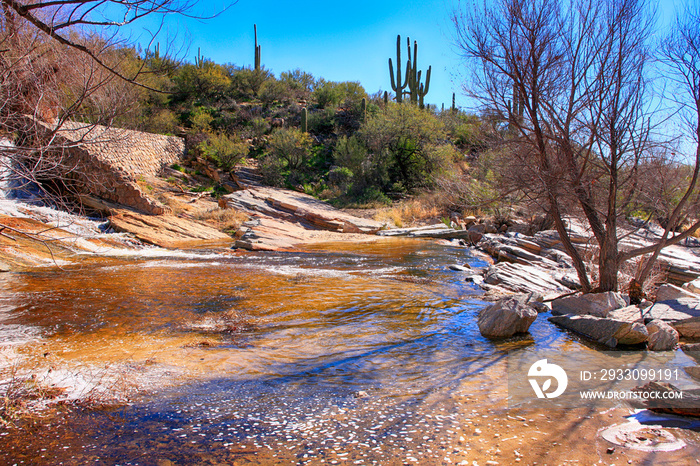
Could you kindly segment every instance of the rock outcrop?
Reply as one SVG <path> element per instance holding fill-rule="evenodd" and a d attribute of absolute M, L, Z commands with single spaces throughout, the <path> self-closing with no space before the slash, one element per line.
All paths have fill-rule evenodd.
<path fill-rule="evenodd" d="M 656 295 L 656 301 L 665 301 L 679 299 L 683 298 L 688 299 L 694 299 L 700 302 L 700 296 L 694 292 L 688 290 L 690 289 L 685 287 L 680 287 L 670 284 L 662 284 L 658 289 Z"/>
<path fill-rule="evenodd" d="M 66 146 L 64 163 L 57 168 L 57 175 L 69 180 L 84 194 L 94 196 L 127 206 L 148 214 L 158 215 L 169 212 L 168 208 L 147 195 L 138 184 L 139 179 L 159 175 L 165 167 L 182 160 L 185 154 L 184 140 L 177 137 L 166 136 L 117 128 L 66 121 L 57 130 L 47 123 L 41 123 L 36 127 L 42 129 L 46 134 L 38 136 L 53 139 L 55 144 Z"/>
<path fill-rule="evenodd" d="M 121 209 L 114 209 L 109 219 L 111 225 L 115 231 L 130 233 L 143 242 L 167 248 L 185 247 L 194 245 L 213 244 L 223 245 L 234 241 L 231 237 L 211 227 L 196 221 L 177 217 L 171 214 L 166 214 L 155 216 L 142 214 L 133 210 Z"/>
<path fill-rule="evenodd" d="M 353 216 L 337 209 L 308 195 L 292 191 L 261 186 L 250 186 L 245 189 L 234 192 L 223 197 L 227 207 L 236 209 L 251 217 L 251 222 L 246 223 L 237 233 L 235 247 L 250 250 L 277 250 L 294 249 L 296 245 L 306 242 L 318 242 L 317 238 L 323 238 L 317 232 L 326 232 L 363 235 L 374 235 L 384 226 L 380 222 Z"/>
<path fill-rule="evenodd" d="M 656 412 L 687 416 L 700 417 L 700 390 L 682 390 L 671 384 L 663 382 L 652 381 L 641 387 L 634 388 L 634 391 L 647 394 L 652 393 L 656 394 L 652 396 L 646 395 L 639 398 L 645 400 L 641 402 L 634 402 L 633 404 L 650 410 Z M 670 396 L 664 395 L 671 392 L 682 393 L 682 396 Z"/>

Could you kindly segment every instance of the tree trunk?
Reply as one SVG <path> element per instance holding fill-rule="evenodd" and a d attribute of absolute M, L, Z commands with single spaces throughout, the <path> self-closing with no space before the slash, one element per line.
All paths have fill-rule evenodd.
<path fill-rule="evenodd" d="M 617 238 L 615 233 L 615 229 L 606 230 L 605 240 L 600 244 L 599 263 L 599 284 L 598 289 L 602 292 L 618 290 L 618 269 L 620 264 L 618 250 Z"/>

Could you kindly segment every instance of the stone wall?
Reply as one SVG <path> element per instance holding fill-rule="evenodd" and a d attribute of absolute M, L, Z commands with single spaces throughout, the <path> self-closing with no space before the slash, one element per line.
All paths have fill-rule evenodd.
<path fill-rule="evenodd" d="M 66 171 L 65 177 L 77 182 L 81 191 L 111 201 L 128 206 L 149 214 L 163 214 L 169 209 L 146 195 L 136 182 L 141 178 L 159 175 L 164 168 L 182 160 L 185 154 L 185 144 L 183 139 L 176 137 L 159 135 L 116 128 L 72 122 L 65 122 L 54 134 L 63 155 L 61 165 Z M 46 124 L 41 124 L 46 132 L 53 132 L 53 128 Z"/>

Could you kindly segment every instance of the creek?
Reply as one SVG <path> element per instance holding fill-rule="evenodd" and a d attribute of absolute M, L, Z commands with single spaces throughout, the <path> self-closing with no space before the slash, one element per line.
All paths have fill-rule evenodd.
<path fill-rule="evenodd" d="M 527 335 L 496 342 L 482 338 L 476 325 L 476 314 L 486 305 L 477 286 L 465 282 L 463 273 L 448 269 L 450 264 L 488 265 L 470 255 L 468 249 L 424 241 L 396 240 L 374 243 L 320 245 L 297 253 L 230 253 L 200 250 L 174 256 L 90 259 L 65 270 L 50 269 L 0 276 L 0 332 L 3 381 L 11 375 L 34 374 L 35 379 L 61 388 L 69 403 L 54 405 L 52 413 L 24 425 L 0 428 L 0 464 L 16 464 L 440 464 L 489 457 L 507 465 L 528 450 L 531 460 L 541 453 L 531 445 L 558 436 L 563 453 L 597 461 L 597 448 L 586 448 L 579 439 L 589 436 L 594 446 L 596 429 L 611 420 L 600 419 L 599 410 L 557 412 L 520 407 L 510 412 L 507 405 L 506 356 L 511 352 L 550 350 L 585 356 L 597 351 L 539 317 Z M 682 455 L 697 456 L 698 434 L 692 430 L 682 433 L 688 444 Z M 594 418 L 590 425 L 575 424 L 587 415 Z M 107 404 L 90 403 L 106 398 Z"/>

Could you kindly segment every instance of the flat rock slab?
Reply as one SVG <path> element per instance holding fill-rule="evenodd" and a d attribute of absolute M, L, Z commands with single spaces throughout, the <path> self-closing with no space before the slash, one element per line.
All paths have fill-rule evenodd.
<path fill-rule="evenodd" d="M 502 262 L 488 268 L 484 280 L 487 285 L 495 285 L 516 292 L 522 293 L 535 292 L 543 294 L 560 293 L 564 293 L 571 290 L 567 288 L 557 281 L 554 276 L 546 271 L 534 266 Z"/>
<path fill-rule="evenodd" d="M 679 332 L 682 337 L 695 339 L 700 337 L 700 301 L 684 298 L 680 299 L 658 302 L 645 310 L 645 319 L 658 319 L 668 323 Z"/>
<path fill-rule="evenodd" d="M 620 344 L 627 345 L 631 345 L 640 344 L 646 342 L 648 338 L 648 332 L 644 324 L 621 321 L 596 317 L 588 315 L 561 315 L 548 318 L 551 322 L 585 336 L 600 343 L 613 348 Z"/>
<path fill-rule="evenodd" d="M 248 214 L 262 214 L 272 217 L 293 222 L 307 222 L 311 228 L 324 229 L 334 231 L 345 231 L 353 233 L 376 233 L 385 225 L 380 222 L 351 215 L 333 207 L 329 204 L 306 194 L 283 189 L 259 186 L 239 191 L 223 196 L 228 205 Z"/>
<path fill-rule="evenodd" d="M 607 292 L 603 293 L 591 293 L 578 296 L 570 296 L 557 299 L 552 302 L 552 314 L 557 315 L 575 314 L 578 315 L 590 315 L 600 317 L 607 317 L 611 311 L 628 306 L 629 302 L 621 294 L 614 292 Z"/>
<path fill-rule="evenodd" d="M 700 300 L 684 298 L 670 300 L 657 302 L 645 310 L 645 317 L 667 321 L 682 320 L 696 317 L 700 317 Z"/>
<path fill-rule="evenodd" d="M 671 384 L 663 382 L 652 381 L 641 387 L 637 387 L 632 391 L 646 393 L 656 393 L 656 396 L 646 396 L 642 397 L 643 401 L 636 401 L 631 404 L 636 407 L 643 407 L 652 411 L 657 412 L 686 416 L 700 417 L 700 391 L 695 389 L 689 390 L 682 390 Z M 682 392 L 682 397 L 664 397 L 664 394 L 670 392 Z"/>
<path fill-rule="evenodd" d="M 181 218 L 171 214 L 155 215 L 148 215 L 125 209 L 114 209 L 109 219 L 111 225 L 117 232 L 127 232 L 132 234 L 142 241 L 159 246 L 169 248 L 185 247 L 191 245 L 204 244 L 219 244 L 233 241 L 230 236 L 211 227 L 195 221 Z"/>
<path fill-rule="evenodd" d="M 252 250 L 272 251 L 298 249 L 301 245 L 329 241 L 367 241 L 359 237 L 376 238 L 376 233 L 384 226 L 382 223 L 348 214 L 310 196 L 302 193 L 276 188 L 258 186 L 234 192 L 223 197 L 228 207 L 232 207 L 250 216 L 253 220 L 240 230 L 234 247 Z"/>
<path fill-rule="evenodd" d="M 700 302 L 700 295 L 683 288 L 670 284 L 662 284 L 658 289 L 656 295 L 656 301 L 661 302 L 670 300 L 681 299 L 692 299 Z"/>
<path fill-rule="evenodd" d="M 607 317 L 611 319 L 616 320 L 628 322 L 633 322 L 644 323 L 643 311 L 638 306 L 634 305 L 630 305 L 625 307 L 613 310 L 608 313 Z"/>

